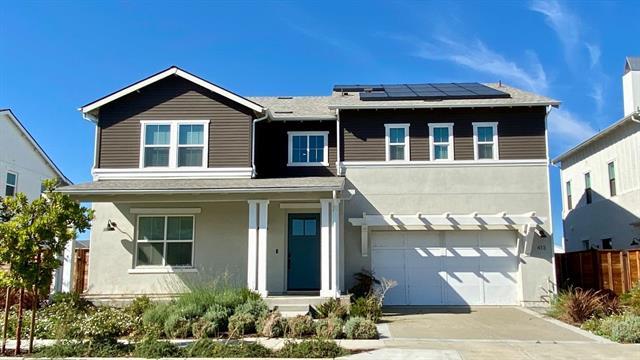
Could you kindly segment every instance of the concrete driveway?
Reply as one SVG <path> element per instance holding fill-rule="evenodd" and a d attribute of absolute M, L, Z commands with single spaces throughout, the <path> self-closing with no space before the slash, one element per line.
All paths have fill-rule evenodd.
<path fill-rule="evenodd" d="M 384 344 L 383 349 L 362 353 L 352 358 L 361 359 L 406 359 L 410 360 L 499 359 L 574 359 L 578 360 L 593 359 L 640 359 L 640 346 L 617 344 L 584 331 L 545 317 L 531 310 L 514 307 L 480 307 L 459 309 L 407 308 L 386 308 L 382 323 L 379 327 Z"/>
<path fill-rule="evenodd" d="M 392 308 L 386 309 L 383 321 L 387 326 L 392 338 L 472 340 L 567 341 L 594 341 L 594 340 L 576 332 L 550 322 L 534 314 L 515 307 L 486 307 L 469 309 L 471 308 L 459 308 L 430 309 Z"/>

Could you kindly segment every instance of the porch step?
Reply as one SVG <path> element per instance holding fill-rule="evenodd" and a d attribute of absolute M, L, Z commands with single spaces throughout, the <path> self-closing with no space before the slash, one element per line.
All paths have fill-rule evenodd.
<path fill-rule="evenodd" d="M 280 311 L 280 315 L 281 314 L 283 318 L 291 318 L 302 315 L 303 316 L 308 314 L 310 312 L 308 311 Z"/>

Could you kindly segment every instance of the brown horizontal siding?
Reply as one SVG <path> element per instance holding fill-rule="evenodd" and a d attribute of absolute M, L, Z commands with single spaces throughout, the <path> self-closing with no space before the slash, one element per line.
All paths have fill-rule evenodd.
<path fill-rule="evenodd" d="M 336 176 L 336 171 L 335 164 L 337 160 L 336 145 L 336 125 L 334 121 L 324 121 L 284 122 L 274 121 L 272 122 L 258 122 L 256 129 L 256 165 L 257 177 L 264 178 L 291 177 L 318 176 Z M 288 131 L 328 131 L 328 166 L 310 167 L 291 167 L 287 166 L 288 158 Z"/>
<path fill-rule="evenodd" d="M 473 139 L 473 122 L 498 122 L 499 148 L 501 159 L 546 159 L 545 130 L 545 111 L 544 107 L 532 108 L 522 108 L 502 108 L 407 110 L 377 110 L 341 111 L 341 123 L 344 139 L 342 150 L 342 161 L 385 161 L 385 123 L 410 123 L 411 160 L 420 161 L 429 160 L 428 123 L 453 122 L 455 160 L 474 160 Z"/>
<path fill-rule="evenodd" d="M 98 164 L 99 168 L 137 168 L 139 164 L 141 120 L 210 120 L 209 131 L 209 152 L 208 157 L 209 167 L 251 167 L 251 111 L 212 92 L 179 77 L 172 76 L 119 99 L 102 107 L 100 111 L 99 155 Z"/>

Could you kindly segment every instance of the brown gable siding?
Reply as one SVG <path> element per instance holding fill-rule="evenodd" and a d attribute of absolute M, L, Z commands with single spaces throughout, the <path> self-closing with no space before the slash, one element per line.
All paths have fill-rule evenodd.
<path fill-rule="evenodd" d="M 410 132 L 411 160 L 422 161 L 429 159 L 428 128 L 427 124 L 434 122 L 453 122 L 455 160 L 473 160 L 473 122 L 498 122 L 498 127 L 500 159 L 546 159 L 545 128 L 545 111 L 544 107 L 530 108 L 501 108 L 410 110 L 379 110 L 341 111 L 341 125 L 344 136 L 342 150 L 342 161 L 385 161 L 385 123 L 410 123 Z"/>
<path fill-rule="evenodd" d="M 251 128 L 252 112 L 248 109 L 180 77 L 172 76 L 103 106 L 100 111 L 99 150 L 98 168 L 139 168 L 141 120 L 210 120 L 209 131 L 209 152 L 208 157 L 209 167 L 251 167 Z"/>
<path fill-rule="evenodd" d="M 268 122 L 264 121 L 258 123 L 256 129 L 256 165 L 257 177 L 263 178 L 286 177 L 321 176 L 336 176 L 336 170 L 335 164 L 337 160 L 336 151 L 336 125 L 335 121 L 311 121 L 297 122 L 293 121 L 283 122 L 278 121 Z M 287 166 L 288 158 L 288 131 L 328 131 L 328 167 L 291 167 Z"/>

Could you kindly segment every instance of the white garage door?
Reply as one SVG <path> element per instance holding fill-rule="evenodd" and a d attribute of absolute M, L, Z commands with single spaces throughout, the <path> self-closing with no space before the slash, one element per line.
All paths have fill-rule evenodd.
<path fill-rule="evenodd" d="M 518 263 L 515 232 L 511 231 L 373 231 L 371 235 L 372 245 L 372 268 L 376 277 L 397 280 L 398 286 L 389 291 L 385 300 L 386 305 L 515 305 L 517 301 L 517 269 Z"/>

